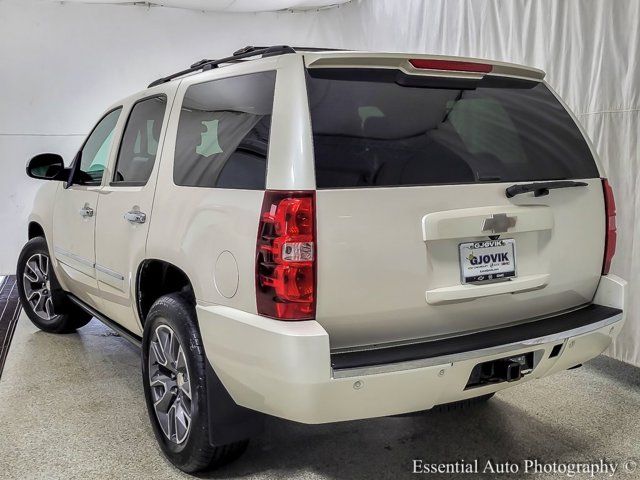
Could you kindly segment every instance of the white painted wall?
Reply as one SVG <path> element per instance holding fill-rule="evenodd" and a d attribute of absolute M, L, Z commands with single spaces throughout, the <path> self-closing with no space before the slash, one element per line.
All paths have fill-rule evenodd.
<path fill-rule="evenodd" d="M 105 107 L 121 98 L 144 88 L 154 79 L 186 67 L 197 60 L 225 56 L 246 45 L 276 44 L 309 45 L 312 37 L 321 40 L 316 12 L 239 14 L 231 13 L 208 13 L 172 8 L 112 5 L 92 5 L 32 0 L 0 0 L 0 166 L 0 223 L 3 227 L 0 237 L 0 273 L 13 273 L 19 249 L 26 240 L 26 217 L 31 206 L 34 193 L 40 182 L 27 178 L 24 171 L 27 160 L 35 154 L 48 151 L 62 154 L 69 161 Z"/>

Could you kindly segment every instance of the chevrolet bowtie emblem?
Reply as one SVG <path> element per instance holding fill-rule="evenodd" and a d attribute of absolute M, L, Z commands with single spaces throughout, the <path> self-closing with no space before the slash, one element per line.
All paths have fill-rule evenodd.
<path fill-rule="evenodd" d="M 484 219 L 482 229 L 483 227 L 483 232 L 487 231 L 491 231 L 496 234 L 501 233 L 507 232 L 508 229 L 514 227 L 516 224 L 517 216 L 510 217 L 505 214 L 493 214 L 491 217 Z"/>

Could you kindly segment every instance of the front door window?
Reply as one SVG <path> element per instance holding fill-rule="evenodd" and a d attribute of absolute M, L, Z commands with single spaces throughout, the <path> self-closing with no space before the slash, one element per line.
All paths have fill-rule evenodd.
<path fill-rule="evenodd" d="M 96 126 L 87 139 L 79 154 L 80 164 L 78 168 L 76 179 L 80 184 L 87 185 L 98 185 L 101 183 L 105 168 L 108 160 L 116 124 L 122 109 L 118 108 L 104 116 Z"/>

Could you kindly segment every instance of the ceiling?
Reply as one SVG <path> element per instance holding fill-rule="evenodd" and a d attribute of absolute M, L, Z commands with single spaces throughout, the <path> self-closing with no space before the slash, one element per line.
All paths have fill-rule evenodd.
<path fill-rule="evenodd" d="M 153 5 L 177 8 L 182 8 L 203 11 L 226 12 L 242 12 L 246 13 L 255 12 L 286 10 L 311 10 L 321 8 L 328 8 L 346 3 L 351 0 L 157 0 L 143 1 L 121 0 L 65 0 L 65 2 L 105 4 L 140 5 Z"/>

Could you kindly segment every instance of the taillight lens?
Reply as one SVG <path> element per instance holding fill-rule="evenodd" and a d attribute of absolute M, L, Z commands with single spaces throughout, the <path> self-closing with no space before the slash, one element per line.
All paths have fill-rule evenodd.
<path fill-rule="evenodd" d="M 414 68 L 421 69 L 443 70 L 450 71 L 474 72 L 485 73 L 490 73 L 494 67 L 490 64 L 449 60 L 429 59 L 412 59 L 408 61 Z"/>
<path fill-rule="evenodd" d="M 266 190 L 264 197 L 259 226 L 256 253 L 256 292 L 258 314 L 282 320 L 303 320 L 315 318 L 316 287 L 315 192 L 303 191 L 280 191 Z"/>
<path fill-rule="evenodd" d="M 602 179 L 603 191 L 605 204 L 606 220 L 606 228 L 605 247 L 602 274 L 606 276 L 609 272 L 612 260 L 616 250 L 617 233 L 616 228 L 616 209 L 613 191 L 607 179 Z"/>

